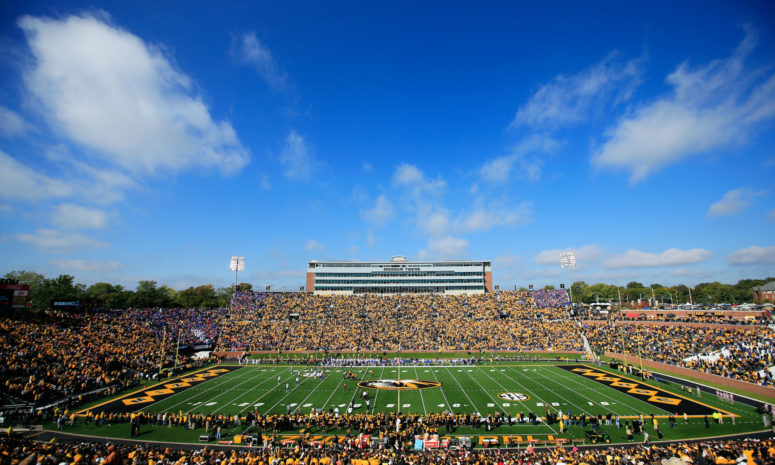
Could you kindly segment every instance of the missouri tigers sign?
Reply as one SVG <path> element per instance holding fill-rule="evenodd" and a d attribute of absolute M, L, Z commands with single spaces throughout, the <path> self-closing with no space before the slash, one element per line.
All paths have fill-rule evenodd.
<path fill-rule="evenodd" d="M 364 388 L 386 390 L 411 390 L 435 388 L 441 386 L 441 383 L 437 381 L 432 381 L 412 379 L 394 380 L 396 379 L 382 379 L 378 380 L 372 380 L 362 381 L 356 384 L 360 387 Z"/>

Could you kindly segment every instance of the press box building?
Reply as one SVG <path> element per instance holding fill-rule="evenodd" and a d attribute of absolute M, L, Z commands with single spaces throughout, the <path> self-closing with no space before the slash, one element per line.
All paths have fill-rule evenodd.
<path fill-rule="evenodd" d="M 395 256 L 388 262 L 320 261 L 315 260 L 308 263 L 306 290 L 319 294 L 443 294 L 449 295 L 464 294 L 481 294 L 492 290 L 491 261 L 462 260 L 410 262 L 403 256 Z"/>

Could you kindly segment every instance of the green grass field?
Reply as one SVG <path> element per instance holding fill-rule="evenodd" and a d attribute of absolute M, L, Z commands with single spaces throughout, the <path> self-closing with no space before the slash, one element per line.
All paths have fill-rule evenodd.
<path fill-rule="evenodd" d="M 420 414 L 442 412 L 512 415 L 531 412 L 543 418 L 546 410 L 592 415 L 611 413 L 625 420 L 641 415 L 657 415 L 666 440 L 713 436 L 762 430 L 762 419 L 752 408 L 739 403 L 732 405 L 717 400 L 714 395 L 704 394 L 699 398 L 682 392 L 677 385 L 642 381 L 602 367 L 574 365 L 564 369 L 551 362 L 506 362 L 473 366 L 438 366 L 330 368 L 324 371 L 323 378 L 309 377 L 312 371 L 310 367 L 269 365 L 247 366 L 194 383 L 195 375 L 181 378 L 193 382 L 188 388 L 172 380 L 128 396 L 123 399 L 141 399 L 139 404 L 108 403 L 92 408 L 109 410 L 119 405 L 126 411 L 244 414 L 254 411 L 260 414 L 293 412 L 309 413 L 311 409 L 337 409 L 344 414 L 352 401 L 354 413 L 400 411 Z M 453 435 L 514 435 L 540 437 L 582 438 L 590 427 L 570 426 L 561 433 L 559 424 L 536 424 L 502 425 L 489 432 L 482 428 L 459 427 Z M 143 425 L 141 440 L 195 442 L 203 431 Z M 679 416 L 677 428 L 669 428 L 666 416 L 688 409 L 719 410 L 736 415 L 734 426 L 728 414 L 721 425 L 713 422 L 706 428 L 701 414 L 692 416 L 689 426 Z M 68 432 L 113 437 L 129 437 L 128 424 L 104 425 L 100 426 L 78 424 L 65 427 Z M 425 389 L 389 390 L 357 387 L 356 382 L 391 380 L 410 384 L 417 380 L 428 383 Z M 601 427 L 611 436 L 612 442 L 626 442 L 625 429 L 611 425 Z M 225 437 L 250 431 L 246 425 L 230 427 L 224 433 Z M 361 395 L 366 390 L 371 402 L 368 408 Z M 344 371 L 352 371 L 357 379 L 345 379 Z M 657 440 L 647 417 L 647 431 Z M 442 426 L 440 434 L 450 434 Z M 677 407 L 669 402 L 682 402 Z M 640 394 L 627 393 L 632 389 Z M 616 388 L 611 383 L 625 386 Z"/>

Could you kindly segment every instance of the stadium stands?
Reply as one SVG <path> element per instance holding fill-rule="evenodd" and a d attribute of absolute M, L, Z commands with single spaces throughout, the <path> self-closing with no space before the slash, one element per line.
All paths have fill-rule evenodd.
<path fill-rule="evenodd" d="M 443 351 L 486 352 L 495 351 L 582 350 L 582 332 L 596 351 L 640 353 L 646 358 L 758 384 L 773 385 L 773 378 L 765 369 L 773 365 L 774 332 L 766 326 L 742 325 L 735 327 L 706 324 L 700 327 L 687 324 L 658 325 L 630 324 L 605 320 L 583 325 L 569 316 L 566 290 L 531 292 L 504 291 L 472 296 L 413 295 L 409 296 L 316 296 L 309 293 L 280 293 L 246 292 L 235 294 L 232 309 L 128 309 L 120 312 L 67 314 L 11 312 L 0 319 L 0 354 L 6 362 L 0 369 L 2 395 L 39 404 L 74 397 L 102 388 L 109 393 L 158 373 L 160 367 L 171 367 L 175 362 L 175 344 L 180 333 L 181 345 L 214 344 L 223 351 L 283 351 L 302 350 L 355 351 Z M 183 355 L 179 363 L 189 363 Z"/>
<path fill-rule="evenodd" d="M 236 296 L 231 318 L 222 326 L 218 350 L 370 350 L 387 351 L 410 350 L 453 350 L 476 351 L 511 350 L 582 350 L 579 327 L 568 319 L 563 302 L 568 303 L 565 294 L 542 294 L 536 303 L 528 292 L 499 292 L 490 294 L 467 296 L 410 295 L 406 296 L 316 296 L 300 293 L 277 294 L 257 293 L 241 293 Z"/>
<path fill-rule="evenodd" d="M 62 463 L 87 465 L 96 464 L 109 465 L 130 464 L 182 465 L 227 463 L 264 465 L 283 464 L 333 465 L 422 464 L 456 465 L 569 464 L 609 464 L 708 463 L 716 464 L 755 463 L 760 464 L 771 463 L 775 457 L 775 441 L 754 439 L 730 440 L 707 440 L 666 444 L 616 446 L 582 449 L 570 446 L 547 449 L 524 448 L 507 450 L 449 450 L 441 449 L 421 451 L 343 447 L 337 449 L 300 447 L 292 448 L 272 447 L 235 450 L 222 450 L 207 448 L 185 449 L 142 443 L 127 445 L 83 441 L 60 443 L 45 443 L 3 436 L 0 440 L 0 449 L 3 454 L 2 463 L 26 465 L 30 464 L 57 465 Z"/>

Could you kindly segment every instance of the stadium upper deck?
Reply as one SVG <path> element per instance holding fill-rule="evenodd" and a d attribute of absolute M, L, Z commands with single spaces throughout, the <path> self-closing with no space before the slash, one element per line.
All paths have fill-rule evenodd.
<path fill-rule="evenodd" d="M 388 262 L 312 261 L 308 263 L 306 289 L 317 294 L 444 294 L 448 295 L 463 294 L 481 294 L 492 291 L 491 261 L 445 261 L 409 262 L 404 256 L 395 256 Z"/>

